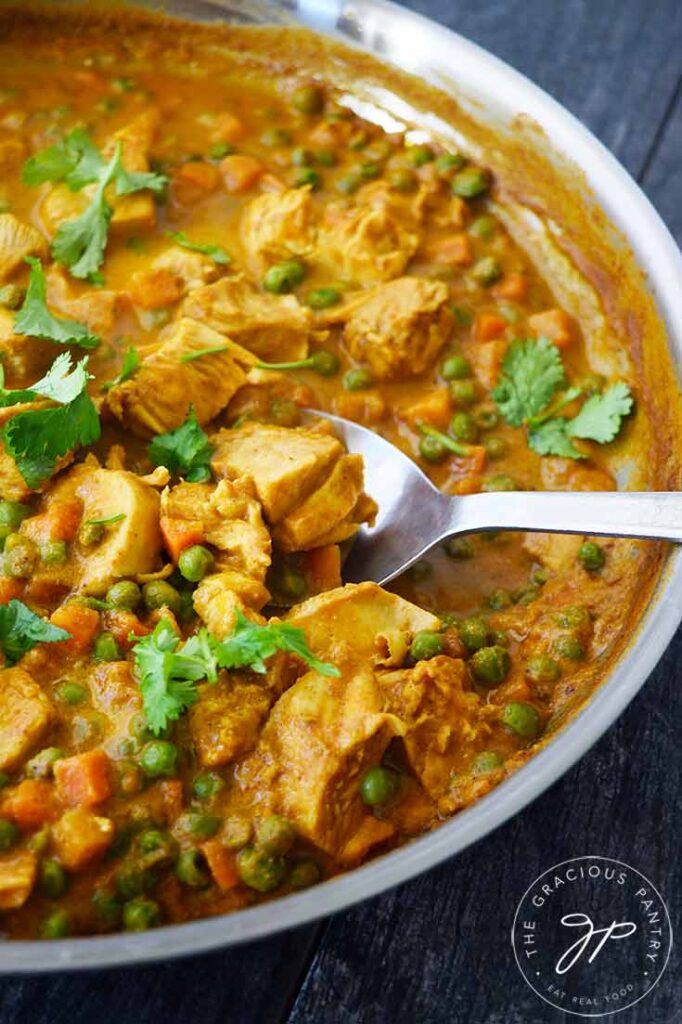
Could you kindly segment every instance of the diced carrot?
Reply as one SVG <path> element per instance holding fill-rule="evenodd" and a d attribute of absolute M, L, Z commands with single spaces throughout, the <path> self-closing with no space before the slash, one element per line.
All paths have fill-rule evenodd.
<path fill-rule="evenodd" d="M 546 337 L 558 347 L 563 348 L 567 347 L 573 339 L 574 333 L 574 327 L 572 319 L 562 309 L 554 308 L 529 316 L 528 323 L 531 330 L 537 337 Z"/>
<path fill-rule="evenodd" d="M 172 824 L 182 812 L 184 802 L 183 785 L 181 779 L 166 779 L 159 783 L 159 789 L 161 793 L 164 814 L 168 824 Z"/>
<path fill-rule="evenodd" d="M 110 761 L 106 753 L 99 748 L 56 761 L 54 765 L 54 774 L 58 795 L 63 802 L 70 806 L 92 807 L 107 799 L 113 792 Z"/>
<path fill-rule="evenodd" d="M 463 232 L 457 232 L 444 238 L 432 241 L 426 248 L 425 253 L 428 259 L 436 263 L 447 265 L 469 266 L 473 261 L 473 248 L 469 236 Z"/>
<path fill-rule="evenodd" d="M 175 172 L 171 184 L 171 193 L 173 200 L 182 205 L 186 205 L 196 202 L 215 189 L 220 181 L 220 174 L 215 166 L 203 161 L 191 161 L 184 164 Z"/>
<path fill-rule="evenodd" d="M 320 593 L 341 586 L 341 567 L 340 548 L 336 543 L 313 549 L 303 555 L 304 571 L 308 579 L 312 593 Z"/>
<path fill-rule="evenodd" d="M 454 456 L 449 460 L 450 479 L 447 488 L 453 493 L 471 493 L 480 488 L 480 476 L 486 466 L 487 454 L 484 446 L 471 445 L 466 456 Z"/>
<path fill-rule="evenodd" d="M 67 810 L 52 828 L 52 839 L 57 856 L 67 870 L 77 871 L 85 867 L 104 853 L 114 838 L 114 824 L 109 818 L 97 816 L 87 809 L 79 807 Z"/>
<path fill-rule="evenodd" d="M 57 608 L 52 614 L 50 619 L 53 624 L 65 630 L 71 634 L 73 639 L 69 641 L 63 641 L 65 648 L 76 650 L 83 650 L 87 649 L 100 629 L 100 617 L 97 611 L 75 601 Z"/>
<path fill-rule="evenodd" d="M 513 301 L 523 302 L 527 298 L 528 292 L 528 281 L 524 274 L 518 273 L 511 273 L 505 275 L 501 281 L 492 288 L 492 294 L 497 298 Z"/>
<path fill-rule="evenodd" d="M 212 127 L 210 138 L 212 142 L 217 143 L 223 142 L 232 143 L 238 142 L 244 135 L 245 129 L 243 122 L 236 116 L 228 112 L 225 112 L 219 115 L 215 123 Z"/>
<path fill-rule="evenodd" d="M 476 316 L 473 327 L 473 339 L 479 342 L 487 342 L 500 338 L 505 332 L 508 325 L 506 320 L 502 317 L 495 314 L 482 313 Z"/>
<path fill-rule="evenodd" d="M 350 392 L 339 395 L 335 400 L 335 411 L 341 416 L 361 423 L 370 424 L 379 422 L 386 416 L 387 406 L 384 397 L 377 391 L 363 391 L 354 393 Z"/>
<path fill-rule="evenodd" d="M 39 828 L 45 824 L 52 822 L 58 817 L 58 808 L 54 786 L 45 780 L 29 778 L 20 782 L 17 786 L 7 790 L 1 806 L 2 814 L 15 822 L 21 830 L 28 830 Z"/>
<path fill-rule="evenodd" d="M 183 520 L 162 516 L 160 522 L 162 537 L 166 548 L 173 561 L 177 563 L 180 555 L 187 547 L 202 543 L 204 539 L 204 528 L 201 520 Z"/>
<path fill-rule="evenodd" d="M 132 301 L 138 306 L 144 309 L 149 310 L 165 308 L 174 304 L 182 298 L 185 292 L 185 287 L 181 277 L 167 269 L 160 268 L 155 270 L 142 271 L 133 275 L 130 281 L 129 292 Z"/>
<path fill-rule="evenodd" d="M 0 605 L 7 604 L 11 600 L 20 596 L 23 590 L 23 581 L 7 577 L 0 577 Z"/>
<path fill-rule="evenodd" d="M 204 856 L 215 882 L 222 891 L 227 891 L 235 887 L 240 880 L 236 865 L 236 856 L 235 852 L 226 847 L 218 839 L 213 839 L 201 844 L 200 849 Z"/>
<path fill-rule="evenodd" d="M 22 531 L 38 544 L 56 540 L 72 541 L 76 536 L 82 517 L 83 505 L 81 499 L 71 499 L 62 501 L 55 501 L 51 503 L 44 513 L 28 518 L 23 525 Z"/>
<path fill-rule="evenodd" d="M 509 344 L 504 340 L 498 339 L 479 345 L 468 345 L 466 354 L 472 365 L 477 380 L 488 390 L 497 384 L 500 368 Z"/>
<path fill-rule="evenodd" d="M 224 158 L 219 165 L 226 190 L 232 194 L 241 194 L 251 188 L 258 180 L 263 172 L 263 164 L 256 158 L 251 156 L 239 154 L 233 154 Z"/>
<path fill-rule="evenodd" d="M 112 633 L 120 647 L 127 651 L 132 645 L 129 638 L 132 633 L 135 637 L 147 636 L 151 630 L 141 622 L 137 616 L 131 611 L 114 609 L 104 612 L 104 626 L 107 631 Z"/>
<path fill-rule="evenodd" d="M 420 421 L 440 429 L 445 429 L 449 422 L 452 411 L 452 402 L 450 390 L 446 388 L 436 388 L 429 392 L 427 396 L 415 403 L 398 411 L 398 415 L 414 428 Z"/>

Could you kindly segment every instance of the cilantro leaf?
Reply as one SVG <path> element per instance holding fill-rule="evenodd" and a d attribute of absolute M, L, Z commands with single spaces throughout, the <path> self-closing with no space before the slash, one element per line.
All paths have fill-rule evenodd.
<path fill-rule="evenodd" d="M 30 409 L 18 413 L 8 420 L 0 432 L 0 439 L 29 487 L 35 489 L 52 474 L 59 460 L 70 451 L 98 440 L 100 435 L 99 415 L 86 390 L 88 375 L 86 371 L 87 357 L 71 370 L 71 356 L 67 353 L 62 353 L 44 377 L 26 391 L 0 392 L 0 405 L 5 406 L 33 400 L 39 395 L 60 404 L 56 407 Z"/>
<path fill-rule="evenodd" d="M 629 387 L 625 382 L 619 381 L 611 386 L 602 394 L 593 395 L 585 402 L 580 411 L 570 422 L 568 428 L 569 434 L 574 437 L 593 440 L 602 443 L 608 443 L 614 440 L 620 430 L 622 419 L 632 411 L 633 400 Z"/>
<path fill-rule="evenodd" d="M 182 247 L 188 250 L 210 256 L 217 264 L 228 265 L 231 261 L 229 254 L 219 246 L 214 244 L 204 244 L 191 241 L 184 230 L 176 232 L 168 231 L 167 235 Z"/>
<path fill-rule="evenodd" d="M 147 189 L 156 194 L 163 193 L 168 183 L 168 178 L 164 175 L 153 172 L 135 172 L 127 171 L 119 160 L 115 174 L 116 188 L 116 195 L 123 196 Z"/>
<path fill-rule="evenodd" d="M 75 321 L 54 316 L 47 307 L 45 277 L 40 260 L 33 257 L 27 257 L 26 261 L 31 267 L 29 283 L 23 305 L 15 316 L 14 327 L 16 333 L 53 341 L 59 344 L 72 344 L 90 350 L 100 344 L 100 339 L 95 335 L 90 333 L 87 327 Z"/>
<path fill-rule="evenodd" d="M 191 407 L 188 417 L 180 427 L 168 433 L 155 436 L 148 448 L 148 457 L 155 466 L 163 465 L 173 474 L 183 476 L 188 482 L 201 482 L 210 478 L 210 461 L 213 448 L 207 436 L 198 423 Z"/>
<path fill-rule="evenodd" d="M 103 262 L 112 210 L 105 198 L 104 191 L 113 176 L 117 154 L 107 166 L 107 170 L 101 178 L 91 202 L 79 216 L 60 225 L 52 245 L 52 254 L 57 261 L 68 267 L 72 276 L 85 279 L 96 273 Z"/>
<path fill-rule="evenodd" d="M 552 455 L 575 459 L 581 459 L 587 457 L 572 444 L 567 429 L 569 422 L 565 417 L 551 419 L 539 426 L 530 429 L 528 435 L 528 443 L 532 450 L 541 455 Z"/>
<path fill-rule="evenodd" d="M 32 156 L 25 164 L 22 170 L 22 180 L 25 185 L 36 186 L 48 181 L 55 183 L 63 181 L 75 192 L 90 183 L 97 181 L 105 163 L 99 151 L 84 128 L 75 128 L 64 139 Z"/>
<path fill-rule="evenodd" d="M 264 625 L 252 622 L 237 609 L 236 621 L 232 634 L 224 641 L 215 643 L 215 651 L 218 664 L 221 668 L 231 669 L 247 667 L 258 673 L 265 673 L 266 669 L 265 661 L 281 650 L 297 655 L 311 668 L 326 676 L 338 677 L 341 673 L 335 666 L 321 661 L 315 657 L 307 646 L 303 630 L 285 623 L 270 622 Z"/>
<path fill-rule="evenodd" d="M 492 395 L 503 417 L 511 426 L 520 426 L 536 416 L 550 402 L 558 388 L 564 384 L 565 376 L 559 349 L 546 338 L 541 338 L 536 341 L 530 339 L 513 341 L 504 358 L 500 380 Z"/>
<path fill-rule="evenodd" d="M 54 643 L 71 639 L 71 634 L 36 615 L 23 602 L 12 598 L 6 605 L 0 605 L 0 647 L 4 653 L 6 665 L 13 665 L 28 651 L 38 643 Z"/>
<path fill-rule="evenodd" d="M 124 382 L 132 377 L 139 367 L 141 360 L 138 351 L 130 345 L 125 352 L 120 372 L 110 381 L 106 382 L 101 385 L 101 390 L 106 393 L 113 387 Z"/>

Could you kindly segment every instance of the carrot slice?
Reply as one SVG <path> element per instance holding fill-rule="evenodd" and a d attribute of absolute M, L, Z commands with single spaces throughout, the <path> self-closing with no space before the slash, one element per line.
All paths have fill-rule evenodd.
<path fill-rule="evenodd" d="M 236 865 L 236 856 L 233 851 L 222 845 L 218 839 L 212 839 L 202 844 L 200 848 L 216 883 L 222 891 L 227 891 L 235 887 L 240 881 Z"/>
<path fill-rule="evenodd" d="M 522 273 L 511 273 L 506 275 L 498 284 L 493 287 L 492 294 L 497 298 L 505 299 L 511 301 L 523 302 L 527 298 L 528 292 L 528 280 Z"/>
<path fill-rule="evenodd" d="M 488 314 L 484 313 L 478 315 L 475 320 L 473 328 L 473 336 L 476 341 L 483 342 L 491 341 L 500 338 L 505 332 L 508 325 L 505 319 L 495 314 Z"/>
<path fill-rule="evenodd" d="M 240 194 L 251 188 L 261 176 L 264 169 L 262 163 L 257 159 L 248 155 L 235 154 L 225 157 L 220 164 L 220 170 L 227 191 L 232 194 Z"/>
<path fill-rule="evenodd" d="M 24 780 L 7 792 L 2 804 L 2 814 L 12 820 L 23 830 L 39 829 L 42 825 L 55 821 L 59 814 L 53 785 L 45 780 L 28 778 Z"/>
<path fill-rule="evenodd" d="M 341 586 L 341 568 L 340 549 L 337 544 L 332 544 L 310 550 L 304 554 L 303 561 L 305 574 L 309 581 L 311 590 L 316 593 L 320 593 Z"/>
<path fill-rule="evenodd" d="M 107 799 L 113 792 L 109 757 L 102 749 L 96 749 L 56 761 L 54 765 L 54 774 L 58 794 L 64 803 L 70 806 L 92 807 Z"/>
<path fill-rule="evenodd" d="M 100 616 L 96 610 L 80 604 L 73 602 L 56 609 L 49 618 L 53 624 L 69 632 L 72 636 L 72 640 L 63 641 L 66 649 L 81 650 L 87 649 L 100 629 Z"/>
<path fill-rule="evenodd" d="M 167 269 L 160 268 L 155 270 L 143 271 L 133 275 L 130 284 L 130 295 L 133 302 L 143 309 L 151 310 L 164 308 L 174 304 L 183 297 L 185 289 L 184 283 L 181 278 Z"/>
<path fill-rule="evenodd" d="M 187 547 L 202 543 L 204 539 L 204 528 L 201 520 L 184 520 L 163 516 L 160 520 L 161 532 L 165 546 L 173 561 L 177 563 L 180 555 Z"/>
<path fill-rule="evenodd" d="M 572 319 L 562 309 L 554 308 L 532 315 L 528 320 L 529 327 L 535 336 L 539 337 L 544 336 L 561 349 L 567 347 L 573 339 L 574 329 Z"/>

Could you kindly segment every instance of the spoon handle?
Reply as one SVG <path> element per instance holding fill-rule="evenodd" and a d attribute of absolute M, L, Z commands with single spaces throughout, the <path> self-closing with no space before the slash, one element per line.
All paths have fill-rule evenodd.
<path fill-rule="evenodd" d="M 476 494 L 451 500 L 452 515 L 449 527 L 443 531 L 443 538 L 455 533 L 480 532 L 494 530 L 518 530 L 557 533 L 567 533 L 665 540 L 682 543 L 682 492 L 496 492 Z"/>

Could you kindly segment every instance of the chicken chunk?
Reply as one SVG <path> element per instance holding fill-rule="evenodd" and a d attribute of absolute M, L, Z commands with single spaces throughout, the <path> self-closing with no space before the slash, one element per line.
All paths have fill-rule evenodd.
<path fill-rule="evenodd" d="M 226 405 L 246 379 L 244 367 L 253 363 L 254 357 L 222 335 L 190 318 L 183 318 L 173 324 L 156 351 L 145 358 L 132 378 L 113 387 L 107 397 L 109 406 L 116 417 L 132 432 L 141 437 L 168 432 L 184 423 L 191 405 L 199 423 L 204 424 L 216 416 Z M 203 353 L 187 362 L 187 357 Z"/>
<path fill-rule="evenodd" d="M 354 207 L 346 208 L 328 204 L 318 235 L 317 259 L 333 276 L 361 284 L 388 281 L 402 273 L 419 245 L 419 236 L 411 226 L 407 226 L 386 203 L 362 203 Z"/>
<path fill-rule="evenodd" d="M 4 386 L 10 388 L 23 388 L 41 378 L 48 370 L 55 357 L 56 350 L 53 343 L 14 333 L 14 316 L 7 310 L 0 308 L 0 358 L 4 372 Z"/>
<path fill-rule="evenodd" d="M 391 738 L 402 734 L 403 726 L 398 718 L 384 710 L 382 696 L 372 671 L 366 666 L 353 674 L 333 679 L 311 672 L 304 675 L 282 695 L 272 709 L 257 747 L 240 766 L 239 783 L 247 797 L 289 818 L 302 836 L 330 855 L 338 855 L 359 828 L 366 810 L 359 796 L 360 779 L 367 768 L 378 763 Z"/>
<path fill-rule="evenodd" d="M 585 538 L 580 535 L 559 535 L 533 532 L 526 534 L 523 545 L 526 551 L 546 568 L 553 572 L 561 572 L 569 567 L 577 564 L 579 551 Z"/>
<path fill-rule="evenodd" d="M 240 234 L 248 268 L 255 277 L 261 278 L 273 263 L 292 258 L 306 258 L 311 255 L 315 247 L 315 230 L 313 222 L 311 188 L 303 187 L 276 192 L 264 193 L 248 203 L 242 214 L 240 225 Z"/>
<path fill-rule="evenodd" d="M 157 309 L 169 306 L 180 300 L 190 291 L 215 280 L 219 273 L 218 265 L 209 256 L 173 245 L 152 261 L 148 268 L 140 271 L 133 275 L 130 286 L 130 294 L 134 303 L 143 309 Z"/>
<path fill-rule="evenodd" d="M 111 289 L 86 287 L 74 288 L 74 283 L 60 267 L 52 266 L 47 273 L 47 295 L 50 305 L 54 307 L 57 313 L 74 319 L 88 327 L 91 332 L 101 337 L 108 337 L 114 329 L 122 297 L 120 293 Z"/>
<path fill-rule="evenodd" d="M 242 275 L 225 278 L 190 293 L 182 307 L 185 314 L 228 336 L 264 361 L 291 361 L 305 358 L 308 353 L 308 339 L 313 315 L 291 295 L 278 296 L 260 292 L 253 288 Z"/>
<path fill-rule="evenodd" d="M 359 666 L 369 661 L 384 665 L 396 665 L 402 663 L 415 633 L 422 630 L 437 630 L 440 624 L 437 617 L 371 582 L 351 584 L 315 596 L 295 607 L 286 617 L 287 622 L 304 630 L 307 642 L 317 657 L 339 666 Z"/>
<path fill-rule="evenodd" d="M 358 530 L 362 520 L 357 521 L 351 518 L 363 493 L 364 481 L 364 467 L 362 455 L 343 455 L 338 460 L 326 480 L 306 499 L 273 529 L 273 540 L 285 553 L 311 549 L 332 542 L 327 539 L 334 531 L 346 523 L 350 528 L 349 537 Z"/>
<path fill-rule="evenodd" d="M 254 483 L 257 496 L 270 523 L 278 524 L 321 484 L 328 475 L 333 465 L 344 453 L 342 445 L 336 438 L 313 429 L 304 428 L 292 429 L 284 427 L 248 423 L 238 429 L 222 430 L 212 438 L 215 448 L 211 466 L 218 477 L 249 477 Z"/>
<path fill-rule="evenodd" d="M 406 729 L 403 739 L 408 762 L 425 790 L 436 799 L 447 789 L 456 759 L 467 747 L 472 745 L 486 725 L 476 719 L 481 701 L 475 692 L 466 690 L 467 672 L 464 662 L 444 656 L 439 656 L 430 660 L 420 662 L 412 668 L 380 674 L 379 684 L 389 709 L 404 722 Z"/>
<path fill-rule="evenodd" d="M 429 368 L 447 340 L 453 326 L 453 316 L 448 305 L 448 289 L 444 283 L 413 277 L 403 277 L 374 289 L 363 303 L 351 315 L 345 327 L 344 338 L 351 355 L 359 361 L 366 362 L 380 379 L 404 379 L 418 375 Z"/>
<path fill-rule="evenodd" d="M 266 604 L 271 596 L 263 583 L 237 570 L 228 570 L 207 575 L 197 586 L 193 595 L 193 604 L 196 611 L 210 632 L 221 639 L 230 634 L 234 628 L 237 609 L 253 619 L 253 612 L 258 611 Z"/>
<path fill-rule="evenodd" d="M 9 770 L 18 768 L 44 736 L 53 718 L 51 703 L 40 687 L 26 671 L 19 667 L 5 669 L 0 671 L 0 770 Z"/>
<path fill-rule="evenodd" d="M 11 213 L 1 213 L 0 218 L 0 283 L 6 282 L 19 268 L 23 267 L 25 258 L 29 256 L 45 257 L 47 253 L 47 243 L 45 239 L 36 229 L 20 220 Z"/>
<path fill-rule="evenodd" d="M 199 687 L 199 701 L 189 710 L 189 721 L 190 733 L 199 764 L 204 768 L 227 764 L 247 753 L 255 747 L 263 724 L 276 696 L 265 684 L 221 680 L 216 684 Z"/>
<path fill-rule="evenodd" d="M 36 880 L 38 857 L 33 851 L 26 849 L 20 849 L 3 854 L 0 858 L 0 911 L 7 911 L 17 909 L 25 904 L 33 889 Z"/>

